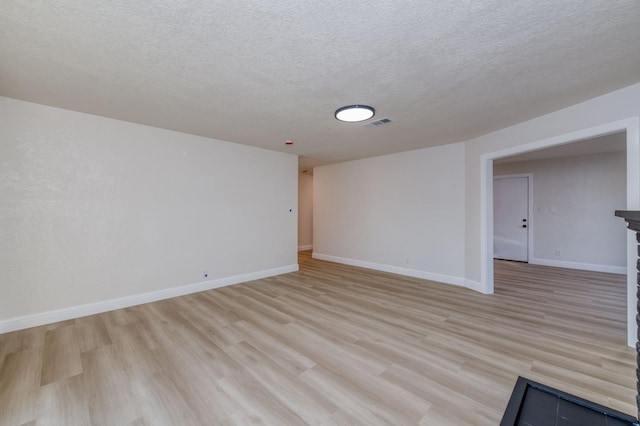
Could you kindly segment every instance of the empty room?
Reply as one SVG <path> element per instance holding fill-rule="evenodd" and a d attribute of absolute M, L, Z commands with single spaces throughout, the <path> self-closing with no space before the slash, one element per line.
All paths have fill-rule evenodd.
<path fill-rule="evenodd" d="M 640 203 L 640 2 L 633 0 L 478 2 L 296 2 L 292 1 L 58 2 L 0 0 L 0 425 L 539 425 L 637 425 L 637 227 Z M 501 184 L 520 184 L 520 192 L 504 192 Z"/>

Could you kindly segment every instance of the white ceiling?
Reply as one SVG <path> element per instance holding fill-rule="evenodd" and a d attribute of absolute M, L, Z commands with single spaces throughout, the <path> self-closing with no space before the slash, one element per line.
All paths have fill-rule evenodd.
<path fill-rule="evenodd" d="M 413 1 L 265 0 L 144 0 L 0 0 L 0 95 L 301 155 L 301 168 L 465 140 L 640 81 L 640 0 L 471 0 L 461 1 L 417 0 Z M 378 110 L 375 118 L 390 117 L 393 123 L 368 129 L 360 124 L 338 122 L 333 116 L 335 108 L 352 103 L 367 103 Z M 292 138 L 296 144 L 288 149 L 283 143 Z"/>
<path fill-rule="evenodd" d="M 626 152 L 626 132 L 622 132 L 575 142 L 534 151 L 494 160 L 494 164 L 499 164 L 525 161 L 542 160 L 552 158 L 569 157 L 602 154 L 614 152 Z"/>

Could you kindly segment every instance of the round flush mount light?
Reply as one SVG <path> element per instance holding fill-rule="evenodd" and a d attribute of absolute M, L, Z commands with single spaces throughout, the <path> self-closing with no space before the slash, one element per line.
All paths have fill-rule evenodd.
<path fill-rule="evenodd" d="M 372 107 L 364 105 L 350 105 L 339 108 L 335 111 L 335 115 L 336 119 L 346 122 L 357 122 L 366 120 L 371 118 L 375 115 L 375 111 Z"/>

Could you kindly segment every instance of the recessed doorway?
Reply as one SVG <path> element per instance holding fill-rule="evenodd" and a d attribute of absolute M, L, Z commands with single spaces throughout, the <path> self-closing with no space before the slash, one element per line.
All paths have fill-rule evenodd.
<path fill-rule="evenodd" d="M 631 118 L 587 129 L 485 154 L 481 156 L 481 174 L 482 178 L 481 193 L 481 239 L 482 243 L 481 256 L 481 291 L 488 294 L 492 294 L 494 290 L 493 251 L 493 162 L 498 159 L 552 147 L 566 145 L 571 143 L 622 132 L 626 134 L 627 167 L 626 174 L 627 190 L 626 205 L 619 209 L 636 210 L 640 208 L 640 120 L 636 118 Z M 636 341 L 635 302 L 635 267 L 636 245 L 634 236 L 627 232 L 627 342 L 629 346 L 634 346 Z"/>

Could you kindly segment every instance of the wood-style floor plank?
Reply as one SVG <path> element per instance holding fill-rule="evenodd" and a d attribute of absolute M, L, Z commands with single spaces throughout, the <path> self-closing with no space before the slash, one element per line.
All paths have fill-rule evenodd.
<path fill-rule="evenodd" d="M 626 346 L 625 276 L 495 261 L 495 295 L 488 296 L 458 287 L 310 259 L 310 252 L 302 252 L 298 272 L 21 331 L 0 335 L 0 425 L 42 424 L 89 425 L 226 425 L 253 424 L 376 425 L 498 425 L 518 374 L 630 414 L 635 414 L 635 351 Z"/>

